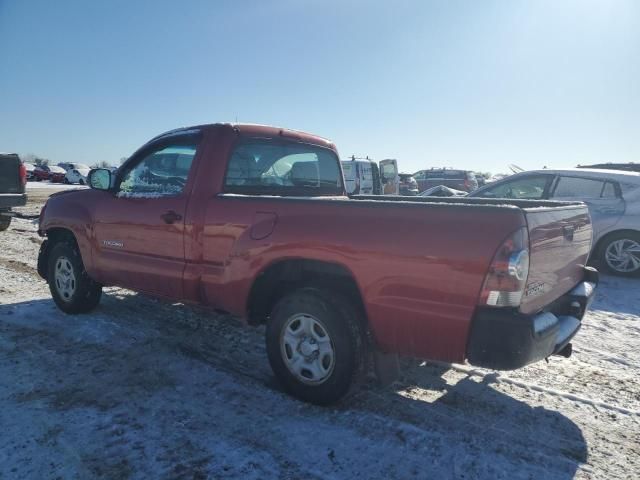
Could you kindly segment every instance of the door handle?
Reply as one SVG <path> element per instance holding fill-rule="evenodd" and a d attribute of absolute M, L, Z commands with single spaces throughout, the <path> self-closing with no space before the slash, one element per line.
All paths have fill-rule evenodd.
<path fill-rule="evenodd" d="M 182 216 L 176 212 L 172 210 L 166 212 L 160 216 L 166 224 L 172 224 L 182 219 Z"/>

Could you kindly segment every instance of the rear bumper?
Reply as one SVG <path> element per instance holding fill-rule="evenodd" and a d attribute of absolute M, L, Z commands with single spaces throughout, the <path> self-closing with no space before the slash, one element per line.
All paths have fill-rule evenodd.
<path fill-rule="evenodd" d="M 4 209 L 18 206 L 22 206 L 26 205 L 27 198 L 27 194 L 21 193 L 23 194 L 0 194 L 0 209 Z"/>
<path fill-rule="evenodd" d="M 556 354 L 563 350 L 580 328 L 582 318 L 593 300 L 598 282 L 598 273 L 594 268 L 586 267 L 584 280 L 542 312 L 534 315 L 524 315 L 515 309 L 479 308 L 474 317 L 467 349 L 467 360 L 473 365 L 500 370 L 513 370 Z"/>

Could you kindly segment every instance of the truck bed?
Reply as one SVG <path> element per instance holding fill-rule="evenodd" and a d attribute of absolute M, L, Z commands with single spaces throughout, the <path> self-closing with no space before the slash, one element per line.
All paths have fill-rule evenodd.
<path fill-rule="evenodd" d="M 530 253 L 530 269 L 524 296 L 519 310 L 524 314 L 534 313 L 571 290 L 583 277 L 583 268 L 587 261 L 592 241 L 592 228 L 587 206 L 581 202 L 567 202 L 543 200 L 523 200 L 472 198 L 398 197 L 353 196 L 353 200 L 385 203 L 394 202 L 426 204 L 433 206 L 450 207 L 454 206 L 486 209 L 519 208 L 524 214 L 529 232 Z"/>
<path fill-rule="evenodd" d="M 348 198 L 355 200 L 364 200 L 380 202 L 397 202 L 420 203 L 454 205 L 460 205 L 477 206 L 481 205 L 500 206 L 508 207 L 513 206 L 523 209 L 546 208 L 552 208 L 574 206 L 582 206 L 585 204 L 576 201 L 572 202 L 544 200 L 495 199 L 483 198 L 457 197 L 432 197 L 410 196 L 385 196 L 363 195 L 355 195 Z"/>

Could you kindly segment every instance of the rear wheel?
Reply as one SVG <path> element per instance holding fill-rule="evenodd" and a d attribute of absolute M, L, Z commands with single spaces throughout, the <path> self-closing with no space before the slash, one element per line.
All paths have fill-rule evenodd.
<path fill-rule="evenodd" d="M 285 296 L 278 302 L 271 315 L 266 332 L 266 343 L 269 360 L 273 371 L 288 393 L 302 400 L 321 405 L 333 403 L 345 396 L 361 375 L 364 363 L 364 337 L 357 311 L 348 300 L 327 291 L 314 288 L 302 288 Z"/>
<path fill-rule="evenodd" d="M 66 313 L 71 314 L 86 313 L 92 310 L 98 305 L 102 292 L 102 286 L 90 278 L 85 270 L 78 248 L 74 243 L 63 241 L 53 246 L 49 255 L 47 277 L 51 294 L 57 306 Z"/>
<path fill-rule="evenodd" d="M 600 250 L 599 260 L 602 267 L 609 272 L 616 275 L 625 276 L 636 276 L 640 275 L 640 234 L 633 232 L 620 232 L 608 236 L 604 241 Z"/>
<path fill-rule="evenodd" d="M 0 232 L 8 229 L 11 223 L 12 219 L 12 217 L 8 216 L 0 216 Z"/>

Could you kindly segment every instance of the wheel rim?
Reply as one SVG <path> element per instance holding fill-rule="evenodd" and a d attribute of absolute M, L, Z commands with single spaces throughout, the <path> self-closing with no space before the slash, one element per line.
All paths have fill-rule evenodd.
<path fill-rule="evenodd" d="M 306 384 L 320 384 L 327 380 L 333 371 L 335 363 L 335 356 L 333 343 L 324 325 L 316 318 L 307 314 L 296 314 L 288 319 L 282 331 L 280 344 L 282 358 L 289 371 L 300 381 Z"/>
<path fill-rule="evenodd" d="M 608 245 L 605 254 L 605 260 L 610 268 L 618 272 L 627 273 L 633 272 L 640 269 L 640 243 L 630 239 L 621 239 L 612 242 Z"/>
<path fill-rule="evenodd" d="M 70 302 L 76 289 L 76 280 L 72 265 L 68 258 L 62 256 L 57 259 L 55 266 L 55 271 L 54 280 L 56 289 L 62 299 L 67 302 Z"/>

